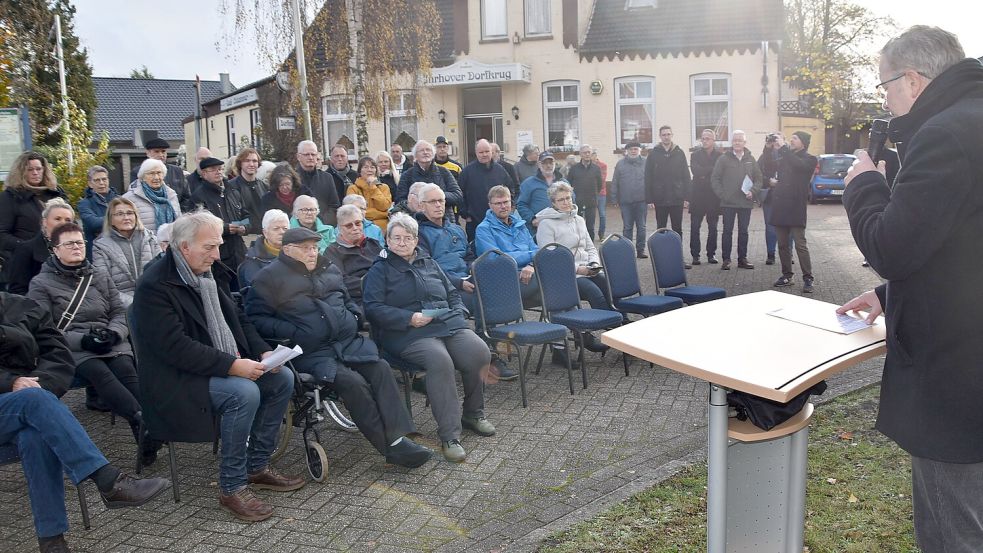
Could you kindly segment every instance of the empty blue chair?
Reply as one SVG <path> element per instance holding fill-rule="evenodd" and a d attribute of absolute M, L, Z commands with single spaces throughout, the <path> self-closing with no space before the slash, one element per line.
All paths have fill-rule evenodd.
<path fill-rule="evenodd" d="M 665 295 L 678 298 L 688 305 L 706 302 L 726 297 L 726 290 L 721 288 L 695 285 L 688 285 L 686 275 L 683 258 L 681 239 L 679 235 L 670 229 L 663 228 L 657 230 L 648 237 L 647 241 L 657 289 Z"/>
<path fill-rule="evenodd" d="M 622 325 L 623 317 L 620 312 L 600 309 L 582 308 L 576 281 L 575 264 L 573 253 L 561 244 L 552 243 L 541 247 L 534 257 L 535 274 L 538 279 L 545 319 L 549 322 L 561 324 L 571 330 L 577 337 L 580 346 L 578 360 L 583 374 L 584 388 L 588 387 L 584 360 L 583 333 L 592 331 L 608 329 Z M 627 357 L 623 356 L 625 375 L 629 374 Z"/>
<path fill-rule="evenodd" d="M 518 354 L 520 390 L 523 408 L 527 406 L 525 376 L 534 345 L 542 345 L 540 364 L 548 344 L 568 346 L 566 326 L 547 322 L 524 320 L 517 265 L 513 258 L 496 249 L 485 251 L 473 264 L 472 269 L 478 306 L 481 316 L 481 331 L 486 339 L 515 345 Z M 570 392 L 574 394 L 573 374 L 568 355 L 567 370 Z M 523 362 L 522 346 L 529 346 Z M 585 384 L 586 373 L 582 366 Z"/>
<path fill-rule="evenodd" d="M 11 443 L 0 444 L 0 465 L 19 463 L 21 460 L 18 449 L 16 444 Z M 76 485 L 79 500 L 84 529 L 88 530 L 91 528 L 88 507 L 82 482 Z"/>
<path fill-rule="evenodd" d="M 599 249 L 600 258 L 605 272 L 610 296 L 614 307 L 624 314 L 630 313 L 645 316 L 654 315 L 682 307 L 685 303 L 680 298 L 656 294 L 642 294 L 636 262 L 634 243 L 618 234 L 612 234 L 605 239 Z"/>

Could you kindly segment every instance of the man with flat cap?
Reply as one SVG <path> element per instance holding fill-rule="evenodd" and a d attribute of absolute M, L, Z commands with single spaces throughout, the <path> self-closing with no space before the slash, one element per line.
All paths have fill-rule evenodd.
<path fill-rule="evenodd" d="M 222 243 L 220 247 L 220 258 L 222 267 L 213 270 L 217 280 L 228 282 L 231 291 L 238 291 L 236 272 L 239 266 L 245 259 L 246 248 L 243 237 L 248 231 L 250 215 L 244 203 L 239 189 L 229 186 L 224 176 L 223 161 L 209 156 L 199 163 L 199 172 L 203 180 L 202 184 L 193 194 L 193 203 L 204 208 L 223 221 Z"/>
<path fill-rule="evenodd" d="M 148 159 L 156 159 L 164 163 L 167 170 L 164 180 L 165 184 L 175 191 L 177 196 L 182 212 L 192 209 L 191 192 L 183 170 L 176 166 L 167 163 L 167 152 L 171 145 L 165 140 L 158 137 L 145 142 L 146 155 Z M 130 183 L 136 181 L 140 164 L 134 164 L 130 173 Z"/>

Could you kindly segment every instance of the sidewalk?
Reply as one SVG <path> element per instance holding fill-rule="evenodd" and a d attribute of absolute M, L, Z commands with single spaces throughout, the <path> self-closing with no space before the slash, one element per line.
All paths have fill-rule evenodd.
<path fill-rule="evenodd" d="M 92 486 L 87 486 L 93 530 L 83 530 L 74 490 L 69 488 L 66 499 L 72 527 L 67 538 L 74 551 L 100 552 L 127 551 L 209 552 L 254 551 L 293 553 L 323 551 L 524 551 L 534 549 L 547 534 L 586 518 L 669 475 L 683 464 L 703 459 L 706 439 L 706 383 L 634 359 L 630 376 L 625 377 L 619 357 L 612 352 L 605 356 L 587 353 L 590 388 L 569 395 L 565 370 L 549 364 L 548 355 L 541 373 L 527 378 L 529 409 L 521 409 L 517 382 L 489 385 L 486 390 L 486 414 L 499 430 L 496 436 L 484 439 L 466 431 L 462 441 L 470 456 L 461 466 L 438 460 L 414 470 L 388 467 L 360 434 L 348 434 L 325 424 L 318 428 L 330 461 L 328 479 L 288 494 L 259 493 L 275 502 L 275 516 L 261 523 L 241 524 L 217 506 L 217 461 L 208 444 L 177 446 L 183 503 L 175 504 L 169 492 L 141 509 L 106 512 Z M 808 239 L 816 276 L 814 299 L 840 304 L 881 282 L 877 275 L 861 266 L 862 257 L 853 242 L 842 205 L 835 203 L 809 207 Z M 729 296 L 768 289 L 780 274 L 779 266 L 766 266 L 762 215 L 758 208 L 752 214 L 749 259 L 757 268 L 724 270 L 705 263 L 688 271 L 691 282 L 727 288 Z M 37 551 L 26 488 L 19 466 L 0 467 L 0 541 L 3 551 Z M 110 427 L 108 415 L 86 411 L 81 389 L 68 393 L 66 401 L 111 461 L 132 469 L 133 439 L 125 424 Z M 879 380 L 883 358 L 872 359 L 830 380 L 824 400 Z M 428 445 L 437 448 L 435 423 L 421 395 L 414 394 L 413 416 Z M 277 465 L 285 471 L 306 472 L 300 437 L 295 433 L 288 453 Z M 652 290 L 652 272 L 649 260 L 638 260 L 644 289 Z M 622 231 L 618 209 L 609 206 L 607 233 Z M 748 348 L 764 348 L 781 337 L 752 335 Z M 147 473 L 167 476 L 166 454 Z M 799 295 L 801 278 L 796 274 L 796 285 L 782 290 Z M 649 210 L 648 233 L 655 230 L 654 212 Z M 688 244 L 688 214 L 684 214 L 684 244 Z M 706 347 L 713 347 L 713 336 L 707 336 Z"/>

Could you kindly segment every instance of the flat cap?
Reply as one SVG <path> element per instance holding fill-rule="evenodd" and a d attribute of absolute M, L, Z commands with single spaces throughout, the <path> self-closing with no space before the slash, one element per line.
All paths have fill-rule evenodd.
<path fill-rule="evenodd" d="M 310 241 L 320 241 L 321 237 L 319 234 L 309 229 L 302 227 L 288 229 L 284 234 L 282 240 L 282 245 L 295 244 Z"/>

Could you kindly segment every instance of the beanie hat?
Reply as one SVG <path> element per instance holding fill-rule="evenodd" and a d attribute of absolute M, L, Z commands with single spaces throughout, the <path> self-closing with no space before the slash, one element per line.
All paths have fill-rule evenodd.
<path fill-rule="evenodd" d="M 811 141 L 811 135 L 804 131 L 797 131 L 792 134 L 799 138 L 803 144 L 804 149 L 808 149 Z"/>

